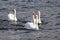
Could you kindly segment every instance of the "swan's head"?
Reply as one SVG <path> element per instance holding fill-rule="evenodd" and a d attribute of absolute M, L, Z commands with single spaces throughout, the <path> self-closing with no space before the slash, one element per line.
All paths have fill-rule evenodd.
<path fill-rule="evenodd" d="M 38 12 L 39 13 L 40 13 L 39 9 Z"/>
<path fill-rule="evenodd" d="M 32 15 L 34 16 L 35 14 L 34 10 Z"/>
<path fill-rule="evenodd" d="M 14 13 L 16 10 L 17 9 L 14 9 Z"/>
<path fill-rule="evenodd" d="M 34 11 L 33 10 L 33 14 L 32 14 L 34 18 L 35 19 L 36 19 L 36 15 Z"/>
<path fill-rule="evenodd" d="M 14 9 L 13 12 L 16 16 L 16 9 Z"/>
<path fill-rule="evenodd" d="M 40 19 L 41 13 L 38 9 L 38 16 Z"/>

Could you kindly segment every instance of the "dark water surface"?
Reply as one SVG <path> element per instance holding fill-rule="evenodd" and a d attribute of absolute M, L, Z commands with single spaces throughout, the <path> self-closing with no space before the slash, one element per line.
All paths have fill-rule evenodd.
<path fill-rule="evenodd" d="M 0 40 L 60 40 L 60 0 L 0 0 Z M 41 11 L 41 19 L 43 22 L 41 26 L 40 25 L 40 30 L 39 31 L 33 30 L 26 30 L 23 28 L 23 24 L 24 26 L 25 22 L 32 21 L 32 13 L 34 10 L 37 14 L 38 9 L 39 10 Z M 15 8 L 17 11 L 17 16 L 18 20 L 17 24 L 13 24 L 12 22 L 8 21 L 8 16 L 7 16 L 9 13 L 10 12 Z M 15 29 L 20 29 L 18 30 L 13 30 Z M 5 28 L 5 30 L 1 30 L 4 29 Z M 7 28 L 8 28 L 8 29 L 7 30 Z M 22 28 L 22 29 L 21 30 L 21 28 Z"/>

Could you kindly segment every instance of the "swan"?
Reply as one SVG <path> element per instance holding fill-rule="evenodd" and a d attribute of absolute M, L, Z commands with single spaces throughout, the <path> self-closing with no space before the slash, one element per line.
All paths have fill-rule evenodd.
<path fill-rule="evenodd" d="M 33 22 L 28 22 L 26 23 L 24 28 L 29 29 L 39 30 L 38 23 L 38 16 L 37 14 L 35 19 L 34 17 L 34 13 L 33 16 Z M 34 22 L 34 20 L 35 20 L 35 21 Z"/>
<path fill-rule="evenodd" d="M 39 10 L 38 12 L 38 23 L 41 24 L 42 23 L 41 20 L 40 16 L 41 14 Z"/>
<path fill-rule="evenodd" d="M 16 13 L 16 9 L 15 8 L 13 13 L 9 13 L 8 16 L 9 20 L 13 21 L 17 21 Z"/>
<path fill-rule="evenodd" d="M 38 24 L 41 24 L 42 23 L 41 20 L 40 16 L 41 14 L 39 10 L 38 11 L 38 15 L 37 13 L 38 17 Z M 36 16 L 35 12 L 33 10 L 33 22 L 36 22 L 35 16 Z"/>

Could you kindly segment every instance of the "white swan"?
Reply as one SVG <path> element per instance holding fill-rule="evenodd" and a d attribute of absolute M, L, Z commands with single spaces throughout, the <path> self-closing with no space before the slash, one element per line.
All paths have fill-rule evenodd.
<path fill-rule="evenodd" d="M 29 29 L 39 30 L 38 23 L 38 15 L 36 15 L 36 18 L 34 18 L 34 14 L 33 16 L 33 21 L 35 22 L 29 22 L 26 23 L 24 28 Z M 34 20 L 35 19 L 35 21 Z"/>
<path fill-rule="evenodd" d="M 8 16 L 9 20 L 13 21 L 17 21 L 16 14 L 16 10 L 15 8 L 13 13 L 9 13 Z"/>
<path fill-rule="evenodd" d="M 38 24 L 41 24 L 42 23 L 41 20 L 40 16 L 41 14 L 39 10 L 37 16 L 38 14 Z M 36 15 L 34 11 L 33 12 L 33 22 L 36 22 L 36 18 L 35 17 Z"/>
<path fill-rule="evenodd" d="M 42 23 L 40 17 L 41 14 L 39 10 L 38 13 L 38 23 L 41 24 Z"/>

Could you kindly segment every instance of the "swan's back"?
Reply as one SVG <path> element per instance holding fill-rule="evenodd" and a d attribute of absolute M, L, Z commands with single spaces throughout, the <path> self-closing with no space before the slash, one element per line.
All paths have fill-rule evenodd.
<path fill-rule="evenodd" d="M 9 20 L 13 21 L 17 21 L 17 18 L 13 15 L 15 14 L 9 13 L 8 16 Z"/>
<path fill-rule="evenodd" d="M 38 30 L 36 26 L 37 25 L 32 22 L 28 22 L 26 23 L 24 28 L 29 29 L 34 29 Z"/>
<path fill-rule="evenodd" d="M 14 15 L 10 13 L 8 15 L 9 20 L 14 20 Z"/>

